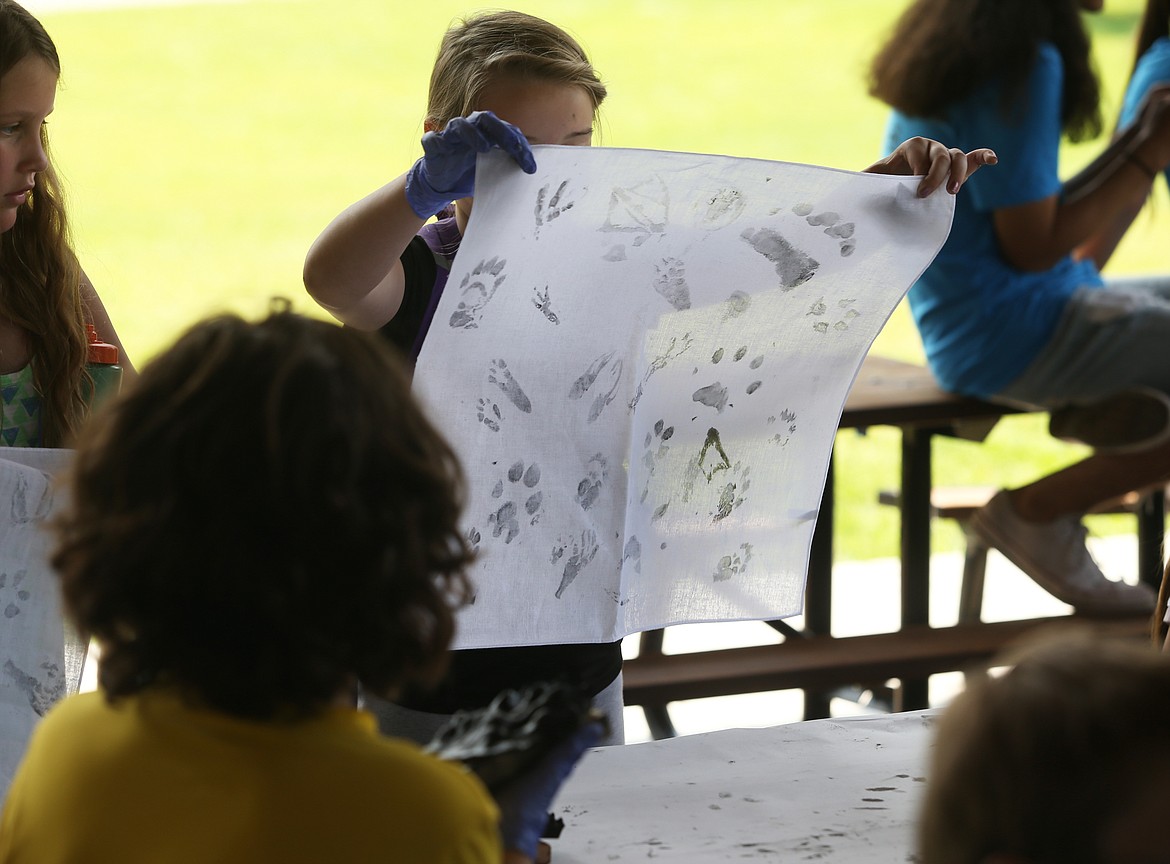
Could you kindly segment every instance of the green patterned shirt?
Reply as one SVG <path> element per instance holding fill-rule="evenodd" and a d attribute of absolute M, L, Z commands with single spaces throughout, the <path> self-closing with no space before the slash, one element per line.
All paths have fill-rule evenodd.
<path fill-rule="evenodd" d="M 33 384 L 32 363 L 14 373 L 0 374 L 0 446 L 38 447 L 41 443 L 41 399 Z"/>

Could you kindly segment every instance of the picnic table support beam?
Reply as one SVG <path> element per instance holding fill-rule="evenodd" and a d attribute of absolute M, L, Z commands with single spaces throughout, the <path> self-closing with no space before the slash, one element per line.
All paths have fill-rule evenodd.
<path fill-rule="evenodd" d="M 834 459 L 830 456 L 821 504 L 811 543 L 808 570 L 805 589 L 805 633 L 814 636 L 831 636 L 834 509 Z M 830 716 L 830 695 L 824 690 L 805 688 L 803 692 L 804 698 L 804 719 L 822 719 Z"/>
<path fill-rule="evenodd" d="M 929 625 L 930 566 L 930 500 L 932 485 L 931 450 L 933 430 L 925 428 L 904 427 L 902 437 L 901 472 L 902 492 L 901 513 L 901 629 Z M 929 707 L 929 678 L 906 678 L 901 680 L 901 710 L 917 710 Z"/>

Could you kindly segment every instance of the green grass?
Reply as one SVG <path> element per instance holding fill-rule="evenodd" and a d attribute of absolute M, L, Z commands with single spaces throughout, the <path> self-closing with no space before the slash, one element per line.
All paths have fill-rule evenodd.
<path fill-rule="evenodd" d="M 300 287 L 303 253 L 322 227 L 342 208 L 405 169 L 417 155 L 426 85 L 437 41 L 450 21 L 476 7 L 442 0 L 410 5 L 382 0 L 296 0 L 286 1 L 46 13 L 41 17 L 58 43 L 65 69 L 52 127 L 56 158 L 67 183 L 79 251 L 135 361 L 141 363 L 170 342 L 184 327 L 208 314 L 227 309 L 258 315 L 273 295 L 289 296 L 300 310 L 317 314 Z M 520 7 L 565 26 L 582 40 L 611 89 L 602 117 L 602 145 L 720 153 L 860 169 L 877 158 L 886 110 L 864 93 L 865 66 L 904 3 L 900 0 L 731 0 L 722 4 L 704 0 L 536 0 Z M 897 486 L 897 434 L 876 428 L 865 437 L 843 432 L 838 442 L 838 556 L 852 559 L 896 554 L 898 531 L 894 514 L 874 504 L 878 489 Z M 1084 452 L 1049 440 L 1040 417 L 1005 419 L 982 446 L 944 440 L 937 446 L 935 477 L 942 483 L 1018 483 L 1067 463 Z M 1109 113 L 1114 113 L 1121 96 L 1140 0 L 1110 0 L 1108 12 L 1091 18 Z M 1110 269 L 1117 274 L 1165 269 L 1166 193 L 1160 184 L 1152 214 L 1131 231 Z M 921 347 L 906 311 L 901 307 L 878 339 L 877 352 L 906 359 L 921 359 Z M 1097 152 L 1101 142 L 1066 149 L 1065 166 L 1070 172 Z M 938 548 L 956 547 L 958 533 L 940 525 Z M 1131 530 L 1125 521 L 1107 530 Z"/>

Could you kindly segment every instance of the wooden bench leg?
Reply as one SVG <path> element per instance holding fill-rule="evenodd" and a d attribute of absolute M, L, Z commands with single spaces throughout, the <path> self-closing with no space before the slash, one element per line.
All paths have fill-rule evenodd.
<path fill-rule="evenodd" d="M 666 703 L 645 703 L 642 708 L 650 733 L 654 740 L 676 737 L 677 733 L 670 717 Z M 664 633 L 663 628 L 641 632 L 639 639 L 639 656 L 660 656 L 662 652 Z"/>
<path fill-rule="evenodd" d="M 963 522 L 962 527 L 966 540 L 966 546 L 960 591 L 958 621 L 962 624 L 980 623 L 981 619 L 988 547 L 970 528 L 969 523 Z"/>
<path fill-rule="evenodd" d="M 1158 591 L 1160 587 L 1164 570 L 1165 490 L 1160 488 L 1142 497 L 1138 505 L 1137 513 L 1138 527 L 1138 560 L 1140 580 Z"/>

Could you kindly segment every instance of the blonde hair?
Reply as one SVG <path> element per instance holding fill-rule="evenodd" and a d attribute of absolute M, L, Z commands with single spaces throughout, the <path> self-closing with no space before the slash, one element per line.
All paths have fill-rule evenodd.
<path fill-rule="evenodd" d="M 497 11 L 484 13 L 461 20 L 447 31 L 441 43 L 430 81 L 426 123 L 429 128 L 442 129 L 450 119 L 467 115 L 474 111 L 485 88 L 502 74 L 583 87 L 591 99 L 595 114 L 608 93 L 580 44 L 562 29 L 537 17 L 514 11 Z"/>
<path fill-rule="evenodd" d="M 1093 864 L 1103 860 L 1101 845 L 1111 821 L 1131 808 L 1170 759 L 1170 658 L 1145 643 L 1111 640 L 1088 631 L 1071 633 L 1062 628 L 1060 635 L 1046 635 L 997 661 L 1012 667 L 1004 676 L 979 678 L 947 708 L 938 728 L 919 826 L 919 856 L 921 864 L 975 864 L 996 853 L 1038 862 Z"/>
<path fill-rule="evenodd" d="M 37 176 L 36 186 L 18 210 L 14 227 L 0 235 L 0 314 L 22 329 L 30 342 L 34 385 L 41 397 L 41 446 L 64 447 L 77 432 L 85 416 L 90 380 L 85 370 L 87 344 L 84 311 L 80 293 L 81 270 L 72 248 L 58 180 L 51 164 Z M 55 46 L 41 24 L 21 6 L 11 0 L 0 0 L 0 78 L 28 56 L 39 56 L 59 75 L 60 63 Z M 45 127 L 41 127 L 42 144 L 48 151 Z"/>

